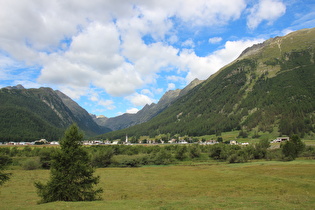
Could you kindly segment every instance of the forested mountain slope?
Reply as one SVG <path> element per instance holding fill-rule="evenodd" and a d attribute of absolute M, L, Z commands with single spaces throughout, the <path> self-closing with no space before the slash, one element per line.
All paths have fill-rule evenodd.
<path fill-rule="evenodd" d="M 29 89 L 25 89 L 20 85 L 13 87 L 9 87 L 0 89 L 0 141 L 30 141 L 42 138 L 45 138 L 49 140 L 57 140 L 62 136 L 64 129 L 74 122 L 84 131 L 87 136 L 97 135 L 109 131 L 109 129 L 98 126 L 86 111 L 68 97 L 59 91 L 55 91 L 50 88 Z"/>
<path fill-rule="evenodd" d="M 281 134 L 289 135 L 294 133 L 302 136 L 306 133 L 315 132 L 315 66 L 314 62 L 315 46 L 315 28 L 293 32 L 283 37 L 273 38 L 245 50 L 240 57 L 220 70 L 187 94 L 177 100 L 160 114 L 148 122 L 120 131 L 113 132 L 100 136 L 100 138 L 119 138 L 127 133 L 131 136 L 166 134 L 166 133 L 196 136 L 208 134 L 219 134 L 224 131 L 245 129 L 249 130 L 254 129 L 265 131 L 272 131 L 276 126 Z"/>

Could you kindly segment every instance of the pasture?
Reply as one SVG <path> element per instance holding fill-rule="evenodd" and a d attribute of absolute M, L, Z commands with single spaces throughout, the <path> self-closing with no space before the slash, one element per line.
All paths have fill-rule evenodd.
<path fill-rule="evenodd" d="M 247 163 L 235 164 L 218 163 L 212 162 L 208 164 L 200 165 L 151 166 L 135 168 L 98 168 L 95 173 L 101 177 L 99 186 L 104 189 L 101 201 L 85 202 L 58 202 L 43 204 L 36 204 L 41 199 L 37 196 L 33 181 L 47 181 L 49 176 L 49 170 L 10 170 L 13 174 L 9 182 L 0 187 L 0 209 L 314 209 L 315 205 L 315 160 L 296 160 L 290 162 L 268 161 L 255 161 Z"/>

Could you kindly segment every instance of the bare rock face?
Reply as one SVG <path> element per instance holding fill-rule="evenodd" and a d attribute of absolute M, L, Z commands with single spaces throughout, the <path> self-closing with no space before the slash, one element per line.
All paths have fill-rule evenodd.
<path fill-rule="evenodd" d="M 19 84 L 15 86 L 8 86 L 4 88 L 8 89 L 26 89 L 20 84 Z"/>

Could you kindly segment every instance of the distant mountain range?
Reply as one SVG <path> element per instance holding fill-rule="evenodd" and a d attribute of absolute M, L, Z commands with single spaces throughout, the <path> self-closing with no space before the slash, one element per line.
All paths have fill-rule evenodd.
<path fill-rule="evenodd" d="M 26 89 L 21 85 L 7 87 L 0 89 L 0 141 L 29 141 L 44 138 L 51 140 L 58 140 L 62 135 L 64 131 L 70 124 L 75 123 L 85 132 L 86 136 L 93 136 L 111 131 L 109 128 L 103 127 L 96 124 L 90 115 L 86 111 L 70 98 L 58 90 L 55 91 L 50 88 Z"/>
<path fill-rule="evenodd" d="M 136 114 L 124 114 L 118 117 L 110 118 L 90 114 L 70 98 L 61 92 L 50 88 L 26 89 L 21 85 L 0 89 L 0 141 L 29 141 L 44 138 L 51 140 L 57 140 L 62 136 L 64 129 L 74 122 L 85 132 L 86 136 L 96 136 L 101 139 L 118 139 L 126 135 L 130 136 L 155 136 L 160 134 L 197 136 L 209 134 L 215 134 L 219 135 L 223 132 L 237 130 L 270 132 L 275 131 L 282 135 L 298 134 L 303 137 L 305 134 L 314 135 L 315 129 L 315 28 L 293 32 L 283 37 L 276 37 L 246 49 L 237 59 L 224 67 L 204 81 L 195 80 L 182 90 L 174 90 L 166 92 L 157 104 L 147 105 Z"/>
<path fill-rule="evenodd" d="M 192 89 L 202 82 L 202 80 L 195 79 L 187 86 L 183 89 L 170 90 L 165 93 L 162 97 L 157 104 L 153 103 L 149 105 L 148 104 L 135 114 L 130 114 L 126 113 L 122 115 L 116 117 L 110 118 L 103 116 L 98 116 L 92 115 L 93 118 L 98 125 L 107 127 L 114 131 L 119 130 L 143 123 L 148 121 L 157 115 L 169 106 L 173 102 L 177 99 L 185 95 Z"/>
<path fill-rule="evenodd" d="M 177 98 L 162 109 L 149 121 L 129 128 L 108 133 L 97 137 L 114 139 L 119 138 L 127 134 L 131 136 L 142 136 L 146 135 L 155 136 L 161 134 L 198 136 L 209 134 L 215 134 L 219 135 L 223 132 L 237 130 L 270 132 L 275 131 L 282 135 L 298 134 L 303 137 L 305 134 L 314 135 L 315 129 L 315 28 L 293 32 L 283 37 L 276 37 L 246 49 L 237 59 L 221 69 L 216 73 L 181 97 Z M 143 109 L 151 108 L 148 106 Z"/>

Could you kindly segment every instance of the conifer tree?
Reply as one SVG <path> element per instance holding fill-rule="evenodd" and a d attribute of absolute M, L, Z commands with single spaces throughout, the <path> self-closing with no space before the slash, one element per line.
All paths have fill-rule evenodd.
<path fill-rule="evenodd" d="M 94 189 L 95 185 L 99 183 L 99 177 L 93 176 L 94 170 L 90 163 L 90 159 L 87 152 L 82 147 L 81 143 L 83 138 L 83 135 L 76 124 L 73 124 L 67 129 L 63 138 L 60 142 L 61 148 L 53 155 L 51 165 L 51 176 L 49 181 L 45 184 L 38 182 L 35 183 L 38 193 L 41 198 L 41 202 L 44 203 L 56 201 L 91 201 L 99 199 L 99 195 L 102 191 L 102 189 Z"/>
<path fill-rule="evenodd" d="M 6 166 L 12 162 L 12 159 L 7 156 L 3 155 L 0 155 L 0 186 L 4 183 L 10 179 L 10 177 L 11 173 L 6 173 L 5 170 Z"/>
<path fill-rule="evenodd" d="M 301 140 L 298 135 L 293 135 L 290 141 L 286 141 L 284 145 L 282 147 L 282 152 L 286 160 L 293 160 L 305 149 L 305 145 Z"/>

